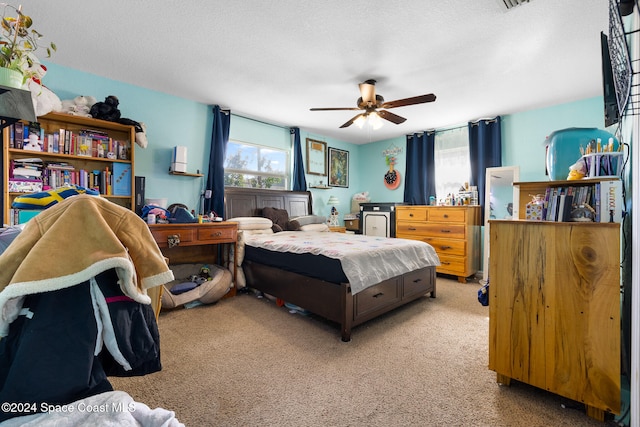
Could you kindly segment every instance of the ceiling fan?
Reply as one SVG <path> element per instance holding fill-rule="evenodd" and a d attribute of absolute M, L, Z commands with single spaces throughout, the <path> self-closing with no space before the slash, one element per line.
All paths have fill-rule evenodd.
<path fill-rule="evenodd" d="M 385 110 L 386 109 L 432 102 L 436 100 L 435 94 L 428 94 L 386 102 L 382 96 L 375 93 L 375 80 L 369 79 L 359 85 L 361 96 L 357 101 L 357 107 L 331 108 L 311 108 L 310 111 L 360 110 L 365 111 L 355 116 L 341 126 L 339 128 L 346 128 L 361 118 L 365 119 L 370 115 L 374 114 L 395 124 L 400 124 L 407 120 L 405 118 Z"/>

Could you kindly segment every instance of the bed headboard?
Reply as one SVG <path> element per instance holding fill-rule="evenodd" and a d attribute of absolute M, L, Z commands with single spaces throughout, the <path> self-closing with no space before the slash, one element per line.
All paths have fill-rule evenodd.
<path fill-rule="evenodd" d="M 224 218 L 228 219 L 236 217 L 262 216 L 260 211 L 265 207 L 273 207 L 281 209 L 286 209 L 290 217 L 308 215 L 312 215 L 312 194 L 308 191 L 292 191 L 249 188 L 225 187 L 225 214 Z"/>

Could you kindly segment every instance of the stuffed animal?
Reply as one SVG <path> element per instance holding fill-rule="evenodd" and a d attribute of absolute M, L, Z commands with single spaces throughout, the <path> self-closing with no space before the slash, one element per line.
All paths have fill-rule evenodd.
<path fill-rule="evenodd" d="M 135 142 L 142 148 L 146 148 L 148 144 L 146 133 L 146 125 L 142 123 L 126 118 L 121 118 L 121 114 L 118 108 L 119 104 L 119 99 L 115 96 L 111 95 L 106 97 L 104 102 L 96 102 L 91 108 L 90 113 L 92 117 L 104 120 L 116 122 L 135 127 Z"/>
<path fill-rule="evenodd" d="M 135 127 L 135 142 L 142 148 L 146 148 L 148 144 L 146 133 L 146 126 L 144 123 L 135 121 L 127 118 L 121 118 L 116 121 L 122 124 L 133 126 Z"/>
<path fill-rule="evenodd" d="M 90 110 L 90 115 L 95 118 L 103 120 L 111 121 L 115 122 L 120 118 L 121 114 L 119 108 L 118 110 L 119 101 L 116 96 L 111 95 L 106 97 L 104 102 L 98 102 L 93 105 Z"/>
<path fill-rule="evenodd" d="M 33 102 L 34 110 L 36 116 L 41 116 L 53 111 L 60 111 L 62 107 L 60 98 L 53 92 L 45 86 L 43 85 L 41 81 L 47 71 L 46 67 L 37 61 L 33 61 L 31 66 L 27 70 L 32 77 L 29 78 L 22 88 L 31 91 L 31 97 Z"/>
<path fill-rule="evenodd" d="M 89 96 L 84 96 L 80 95 L 71 100 L 63 100 L 61 112 L 73 115 L 88 117 L 91 117 L 90 110 L 92 106 L 96 103 L 95 97 Z"/>

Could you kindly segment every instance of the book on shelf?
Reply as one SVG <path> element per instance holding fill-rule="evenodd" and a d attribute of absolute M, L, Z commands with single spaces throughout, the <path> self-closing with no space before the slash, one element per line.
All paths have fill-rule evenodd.
<path fill-rule="evenodd" d="M 25 131 L 24 125 L 22 122 L 18 121 L 18 122 L 14 123 L 13 127 L 14 129 L 14 147 L 12 148 L 22 149 L 24 145 Z M 27 134 L 28 132 L 28 127 L 27 129 Z"/>
<path fill-rule="evenodd" d="M 131 168 L 131 164 L 117 162 L 113 164 L 113 180 L 112 187 L 113 195 L 122 196 L 131 196 L 132 189 L 131 186 L 132 181 Z"/>
<path fill-rule="evenodd" d="M 595 206 L 591 205 L 596 210 L 595 217 L 596 222 L 605 222 L 620 223 L 622 220 L 622 213 L 623 209 L 622 202 L 622 186 L 620 180 L 604 180 L 594 185 L 594 190 Z"/>
<path fill-rule="evenodd" d="M 10 208 L 10 225 L 17 225 L 25 223 L 43 211 L 43 209 L 36 210 L 26 209 L 20 209 Z"/>
<path fill-rule="evenodd" d="M 552 187 L 546 187 L 543 214 L 543 220 L 548 221 L 563 222 L 571 220 L 571 213 L 573 209 L 585 204 L 591 206 L 595 212 L 595 222 L 621 222 L 623 213 L 621 180 L 604 180 L 593 183 L 581 183 L 577 180 L 575 185 Z"/>

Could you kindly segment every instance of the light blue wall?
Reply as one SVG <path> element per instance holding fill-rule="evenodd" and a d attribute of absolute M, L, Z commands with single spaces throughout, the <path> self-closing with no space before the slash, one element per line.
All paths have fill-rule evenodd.
<path fill-rule="evenodd" d="M 210 107 L 181 98 L 150 90 L 52 64 L 47 64 L 48 70 L 44 83 L 63 100 L 71 99 L 79 95 L 93 96 L 100 102 L 110 95 L 117 96 L 120 103 L 119 108 L 123 117 L 145 123 L 147 127 L 148 148 L 143 149 L 135 144 L 135 175 L 146 177 L 146 198 L 168 198 L 169 203 L 182 203 L 193 209 L 197 209 L 203 178 L 174 176 L 168 174 L 173 146 L 182 145 L 188 148 L 188 172 L 203 171 L 208 163 L 211 122 Z"/>
<path fill-rule="evenodd" d="M 520 181 L 544 181 L 550 179 L 545 174 L 545 140 L 547 136 L 556 130 L 574 127 L 597 128 L 603 129 L 604 125 L 603 97 L 595 97 L 575 102 L 503 116 L 502 127 L 502 166 L 520 166 Z"/>
<path fill-rule="evenodd" d="M 208 162 L 212 119 L 210 106 L 56 65 L 47 63 L 48 73 L 43 82 L 62 99 L 71 99 L 78 95 L 92 95 L 102 102 L 107 95 L 116 95 L 119 99 L 122 116 L 146 123 L 149 146 L 145 149 L 136 146 L 135 175 L 146 177 L 148 198 L 168 197 L 170 203 L 183 203 L 194 209 L 198 208 L 199 196 L 206 179 L 168 175 L 172 148 L 179 144 L 188 148 L 188 171 L 206 173 Z M 300 130 L 304 156 L 306 156 L 306 137 L 326 142 L 327 146 L 349 151 L 349 188 L 333 187 L 327 190 L 312 189 L 315 214 L 327 215 L 331 208 L 325 204 L 330 195 L 335 195 L 342 202 L 337 207 L 341 217 L 350 211 L 351 199 L 355 193 L 368 191 L 373 202 L 402 202 L 404 192 L 406 139 L 404 135 L 392 139 L 357 145 Z M 571 103 L 502 116 L 503 154 L 503 166 L 520 165 L 520 181 L 546 180 L 544 140 L 552 131 L 569 127 L 603 127 L 603 106 L 601 96 Z M 285 149 L 290 147 L 289 128 L 265 123 L 236 115 L 232 112 L 230 139 L 261 144 Z M 395 168 L 401 175 L 401 184 L 396 190 L 389 190 L 384 185 L 384 174 L 388 170 L 383 151 L 393 146 L 401 148 Z M 308 184 L 316 184 L 319 177 L 307 174 Z"/>

